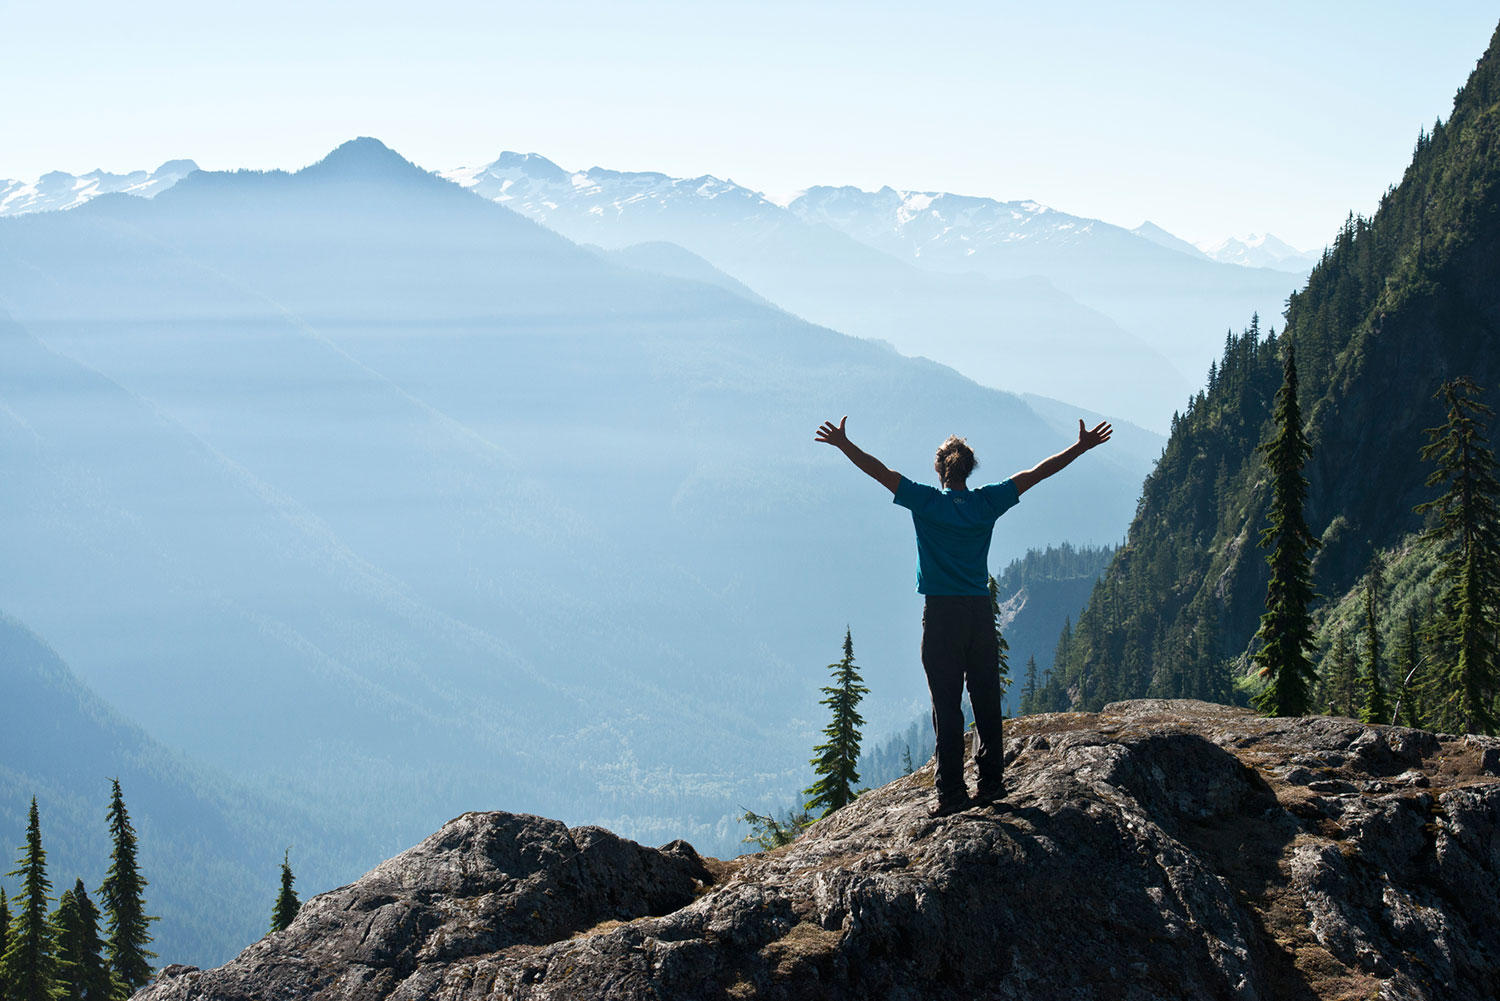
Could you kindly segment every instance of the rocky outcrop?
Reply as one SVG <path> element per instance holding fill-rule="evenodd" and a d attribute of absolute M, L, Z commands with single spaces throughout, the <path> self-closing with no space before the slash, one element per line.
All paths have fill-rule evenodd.
<path fill-rule="evenodd" d="M 1239 1001 L 1368 998 L 1490 1001 L 1500 990 L 1500 742 L 1317 717 L 1279 721 L 1200 702 L 1144 700 L 1110 705 L 1101 713 L 1024 717 L 1009 728 L 1006 801 L 933 821 L 924 814 L 932 783 L 931 765 L 861 797 L 783 849 L 724 862 L 700 858 L 682 841 L 651 850 L 602 831 L 505 813 L 468 813 L 351 885 L 311 899 L 288 930 L 266 937 L 219 970 L 167 967 L 136 1001 L 382 1001 L 386 999 L 972 999 L 1235 999 Z"/>

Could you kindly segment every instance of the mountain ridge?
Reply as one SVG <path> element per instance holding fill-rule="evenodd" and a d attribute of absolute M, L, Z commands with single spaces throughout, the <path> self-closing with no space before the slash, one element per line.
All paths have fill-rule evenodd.
<path fill-rule="evenodd" d="M 1269 436 L 1273 398 L 1282 382 L 1281 344 L 1296 344 L 1301 406 L 1313 452 L 1305 470 L 1309 483 L 1305 514 L 1322 547 L 1313 565 L 1313 587 L 1334 604 L 1354 587 L 1375 558 L 1401 554 L 1424 526 L 1412 506 L 1433 496 L 1419 451 L 1444 417 L 1434 395 L 1444 380 L 1463 374 L 1490 388 L 1500 385 L 1500 214 L 1500 34 L 1499 28 L 1456 99 L 1448 120 L 1421 134 L 1411 161 L 1371 219 L 1349 218 L 1302 289 L 1291 297 L 1281 340 L 1272 341 L 1256 326 L 1230 337 L 1208 384 L 1178 419 L 1156 471 L 1148 478 L 1127 541 L 1085 610 L 1063 663 L 1074 706 L 1086 707 L 1143 694 L 1236 698 L 1228 683 L 1247 673 L 1269 576 L 1262 552 L 1255 545 L 1270 499 L 1257 446 Z M 1389 610 L 1392 622 L 1428 612 L 1420 603 L 1421 582 L 1402 580 L 1407 603 Z"/>

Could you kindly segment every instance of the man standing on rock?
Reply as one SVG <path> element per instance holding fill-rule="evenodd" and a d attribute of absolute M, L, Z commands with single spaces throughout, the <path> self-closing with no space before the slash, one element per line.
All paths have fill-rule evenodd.
<path fill-rule="evenodd" d="M 999 652 L 989 595 L 987 558 L 994 522 L 1034 485 L 1060 471 L 1081 454 L 1109 440 L 1113 428 L 1104 421 L 1087 431 L 1080 419 L 1078 440 L 1066 449 L 1005 480 L 969 490 L 965 483 L 978 463 L 965 440 L 951 435 L 938 449 L 934 465 L 943 489 L 913 482 L 854 445 L 846 435 L 847 415 L 836 426 L 829 420 L 817 429 L 815 440 L 838 447 L 855 466 L 893 492 L 893 502 L 912 511 L 918 554 L 917 591 L 925 596 L 921 654 L 932 700 L 936 748 L 936 796 L 928 814 L 943 817 L 971 805 L 963 774 L 963 731 L 962 692 L 966 681 L 975 718 L 974 758 L 979 778 L 974 803 L 992 803 L 1003 795 L 1002 695 L 998 667 Z"/>

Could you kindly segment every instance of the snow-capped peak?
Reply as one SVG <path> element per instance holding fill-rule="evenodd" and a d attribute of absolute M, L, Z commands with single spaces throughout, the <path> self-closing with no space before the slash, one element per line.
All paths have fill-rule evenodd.
<path fill-rule="evenodd" d="M 1270 233 L 1258 234 L 1253 232 L 1243 237 L 1230 237 L 1217 241 L 1204 241 L 1196 244 L 1197 248 L 1207 256 L 1217 261 L 1251 267 L 1263 267 L 1296 272 L 1310 267 L 1317 261 L 1316 253 L 1300 251 Z"/>

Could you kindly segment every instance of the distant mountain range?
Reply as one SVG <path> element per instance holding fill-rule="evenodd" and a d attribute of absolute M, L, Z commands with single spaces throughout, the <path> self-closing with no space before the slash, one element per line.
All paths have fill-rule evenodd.
<path fill-rule="evenodd" d="M 1168 248 L 1130 231 L 1035 204 L 891 189 L 811 188 L 782 206 L 747 188 L 715 177 L 677 178 L 659 173 L 564 169 L 541 155 L 506 152 L 488 165 L 448 171 L 443 175 L 579 241 L 617 247 L 648 240 L 677 242 L 799 316 L 851 333 L 888 340 L 900 350 L 949 362 L 987 385 L 1088 403 L 1156 428 L 1186 399 L 1182 389 L 1205 373 L 1227 329 L 1245 326 L 1256 311 L 1272 323 L 1299 277 L 1285 272 L 1220 264 L 1195 249 Z"/>
<path fill-rule="evenodd" d="M 1149 224 L 1132 231 L 1025 201 L 1006 202 L 944 193 L 813 187 L 783 205 L 727 179 L 606 170 L 568 171 L 539 154 L 505 153 L 487 165 L 443 171 L 442 175 L 576 240 L 616 252 L 645 242 L 658 262 L 672 243 L 703 259 L 749 294 L 846 333 L 885 340 L 902 352 L 948 363 L 988 386 L 1073 401 L 1163 432 L 1215 355 L 1226 329 L 1243 327 L 1257 310 L 1273 326 L 1288 293 L 1297 285 L 1295 251 L 1269 237 L 1248 245 L 1232 241 L 1207 253 Z M 71 206 L 112 190 L 151 195 L 181 178 L 183 161 L 173 161 L 151 175 L 50 174 L 33 186 L 6 181 L 0 216 Z"/>
<path fill-rule="evenodd" d="M 823 722 L 818 692 L 847 624 L 871 693 L 865 714 L 873 733 L 904 725 L 926 692 L 917 663 L 919 620 L 909 522 L 879 489 L 811 436 L 819 420 L 848 413 L 855 439 L 913 478 L 927 479 L 935 444 L 952 431 L 969 435 L 985 477 L 1001 478 L 1064 446 L 1077 433 L 1074 419 L 977 384 L 952 369 L 796 319 L 681 248 L 589 249 L 411 164 L 375 140 L 357 140 L 300 172 L 192 173 L 151 200 L 107 194 L 73 210 L 0 218 L 0 564 L 0 606 L 38 632 L 89 688 L 165 745 L 267 797 L 304 805 L 329 829 L 357 830 L 366 865 L 464 809 L 501 807 L 603 823 L 649 842 L 683 836 L 720 855 L 738 848 L 737 812 L 807 785 L 809 751 Z M 1118 539 L 1159 439 L 1121 428 L 1122 446 L 1096 451 L 1005 516 L 992 551 L 998 566 L 1032 546 Z"/>
<path fill-rule="evenodd" d="M 1130 232 L 1159 245 L 1188 255 L 1246 267 L 1266 268 L 1304 275 L 1319 261 L 1316 253 L 1299 251 L 1270 234 L 1258 235 L 1253 233 L 1243 239 L 1232 237 L 1220 241 L 1192 244 L 1147 221 Z"/>

